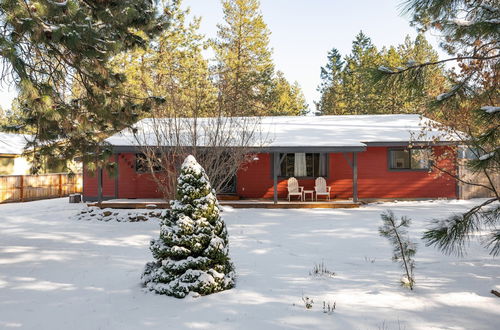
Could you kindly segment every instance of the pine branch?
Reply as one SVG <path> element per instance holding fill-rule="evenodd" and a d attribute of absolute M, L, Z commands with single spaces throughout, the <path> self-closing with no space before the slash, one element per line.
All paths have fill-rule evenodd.
<path fill-rule="evenodd" d="M 462 214 L 455 214 L 444 220 L 434 220 L 434 227 L 424 232 L 423 238 L 426 242 L 426 246 L 435 246 L 445 254 L 455 254 L 459 256 L 463 256 L 465 252 L 465 244 L 469 241 L 472 234 L 480 229 L 481 220 L 485 213 L 490 210 L 482 210 L 487 206 L 495 202 L 499 202 L 497 198 L 491 198 L 480 204 L 475 206 L 468 211 Z"/>
<path fill-rule="evenodd" d="M 472 181 L 467 181 L 463 179 L 458 175 L 457 174 L 453 174 L 452 172 L 445 169 L 434 164 L 431 164 L 432 167 L 449 176 L 458 181 L 467 185 L 476 186 L 480 187 L 493 191 L 492 187 L 478 183 L 470 182 Z"/>
<path fill-rule="evenodd" d="M 471 60 L 478 60 L 482 61 L 491 59 L 500 58 L 500 54 L 489 56 L 480 56 L 476 55 L 468 56 L 459 56 L 451 58 L 441 60 L 437 61 L 421 63 L 422 64 L 411 65 L 403 69 L 398 70 L 394 70 L 390 69 L 388 70 L 380 69 L 378 70 L 382 72 L 389 75 L 394 74 L 400 74 L 409 71 L 423 68 L 424 67 L 437 65 L 452 61 Z"/>

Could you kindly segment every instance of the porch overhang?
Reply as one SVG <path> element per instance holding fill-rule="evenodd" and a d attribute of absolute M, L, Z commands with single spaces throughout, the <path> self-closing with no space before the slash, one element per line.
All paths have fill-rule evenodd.
<path fill-rule="evenodd" d="M 366 151 L 366 145 L 359 145 L 357 146 L 281 146 L 258 148 L 259 152 L 268 153 L 322 153 L 334 153 L 357 152 L 361 152 Z"/>
<path fill-rule="evenodd" d="M 418 147 L 424 147 L 429 146 L 427 147 L 440 146 L 457 146 L 462 143 L 459 141 L 389 141 L 385 142 L 362 142 L 369 147 L 407 147 L 411 146 Z"/>

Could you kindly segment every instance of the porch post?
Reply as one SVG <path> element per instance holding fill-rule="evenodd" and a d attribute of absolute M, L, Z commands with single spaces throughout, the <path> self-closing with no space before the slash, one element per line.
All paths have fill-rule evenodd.
<path fill-rule="evenodd" d="M 100 167 L 98 167 L 97 172 L 98 190 L 98 202 L 101 203 L 102 201 L 103 196 L 102 195 L 102 168 Z"/>
<path fill-rule="evenodd" d="M 278 180 L 278 175 L 277 177 L 278 172 L 280 159 L 278 158 L 280 157 L 278 152 L 274 152 L 273 157 L 273 171 L 274 191 L 274 204 L 277 204 L 278 202 L 278 194 L 277 190 Z"/>
<path fill-rule="evenodd" d="M 119 154 L 115 154 L 115 165 L 116 163 L 115 172 L 115 198 L 118 199 L 119 197 L 119 188 L 118 183 L 119 185 Z"/>
<path fill-rule="evenodd" d="M 353 182 L 353 202 L 358 202 L 358 182 L 357 163 L 357 152 L 353 152 L 352 157 L 352 162 Z"/>

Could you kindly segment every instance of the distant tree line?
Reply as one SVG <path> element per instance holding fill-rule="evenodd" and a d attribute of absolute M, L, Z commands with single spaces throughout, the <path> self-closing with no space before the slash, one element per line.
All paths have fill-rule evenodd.
<path fill-rule="evenodd" d="M 315 103 L 317 115 L 382 114 L 413 113 L 425 113 L 428 108 L 428 102 L 444 91 L 447 85 L 446 71 L 442 65 L 434 67 L 424 73 L 422 77 L 423 83 L 420 89 L 412 89 L 403 84 L 389 84 L 385 81 L 382 82 L 376 79 L 376 71 L 379 66 L 402 67 L 410 63 L 418 63 L 438 60 L 438 55 L 426 39 L 424 35 L 419 33 L 415 39 L 407 36 L 402 44 L 395 46 L 377 48 L 368 36 L 361 31 L 356 35 L 352 45 L 351 53 L 344 56 L 334 47 L 328 52 L 326 65 L 321 68 L 321 82 L 318 88 L 320 99 Z"/>
<path fill-rule="evenodd" d="M 179 0 L 169 10 L 172 24 L 144 48 L 137 48 L 120 54 L 110 64 L 128 78 L 123 85 L 127 92 L 140 98 L 150 95 L 160 95 L 165 98 L 165 102 L 155 106 L 155 110 L 164 116 L 197 117 L 222 115 L 231 116 L 300 115 L 306 113 L 308 107 L 301 89 L 297 82 L 291 83 L 286 79 L 284 73 L 276 70 L 272 58 L 272 51 L 269 45 L 270 32 L 265 23 L 259 8 L 259 1 L 223 0 L 224 22 L 218 25 L 217 38 L 207 39 L 199 32 L 200 18 L 194 18 L 191 22 L 187 21 L 189 9 L 183 9 Z M 203 56 L 207 49 L 213 52 L 213 59 Z"/>

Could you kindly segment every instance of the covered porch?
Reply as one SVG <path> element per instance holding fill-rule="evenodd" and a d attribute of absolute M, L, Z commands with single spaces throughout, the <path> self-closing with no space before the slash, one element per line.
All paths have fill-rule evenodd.
<path fill-rule="evenodd" d="M 340 201 L 344 204 L 348 200 L 356 205 L 359 201 L 358 194 L 358 153 L 367 150 L 365 145 L 353 146 L 303 147 L 270 147 L 263 149 L 254 148 L 257 156 L 250 164 L 253 170 L 240 172 L 235 177 L 235 181 L 232 185 L 234 190 L 226 192 L 224 196 L 217 196 L 223 204 L 234 203 L 238 206 L 243 205 L 254 205 L 283 204 L 288 206 L 305 207 L 304 205 L 324 205 L 321 207 L 330 207 Z M 115 150 L 114 160 L 117 165 L 115 176 L 109 176 L 102 168 L 98 169 L 96 177 L 96 198 L 86 197 L 87 202 L 99 202 L 114 206 L 117 202 L 116 208 L 136 208 L 128 205 L 139 204 L 137 208 L 151 203 L 167 203 L 156 199 L 162 196 L 158 193 L 150 193 L 155 190 L 154 183 L 139 179 L 139 175 L 134 167 L 136 154 L 141 151 L 135 148 L 128 154 L 124 154 L 119 150 Z M 319 177 L 327 178 L 326 184 L 334 189 L 339 189 L 337 178 L 333 178 L 333 168 L 343 167 L 341 195 L 332 191 L 329 199 L 324 196 L 317 199 L 314 191 L 315 179 Z M 291 201 L 287 201 L 287 182 L 290 177 L 295 177 L 305 190 L 303 197 Z M 130 186 L 134 182 L 141 183 L 140 187 Z M 137 192 L 149 191 L 148 196 Z M 127 177 L 133 179 L 127 181 Z"/>
<path fill-rule="evenodd" d="M 338 146 L 336 147 L 281 147 L 258 151 L 260 155 L 265 155 L 267 166 L 261 163 L 262 159 L 255 160 L 256 166 L 264 168 L 270 165 L 272 181 L 269 180 L 269 173 L 264 175 L 268 178 L 265 184 L 267 192 L 266 197 L 246 197 L 236 191 L 233 195 L 229 194 L 218 195 L 219 203 L 224 206 L 230 206 L 236 208 L 352 208 L 360 206 L 358 195 L 358 153 L 365 151 L 366 146 Z M 335 153 L 337 158 L 336 163 L 341 162 L 347 167 L 352 175 L 352 187 L 348 188 L 352 191 L 352 199 L 345 195 L 340 198 L 332 193 L 329 199 L 323 196 L 318 200 L 313 192 L 314 180 L 318 177 L 328 177 L 328 171 L 334 161 L 332 157 Z M 99 200 L 88 205 L 103 208 L 129 209 L 168 208 L 169 204 L 166 200 L 158 198 L 110 198 Z M 289 201 L 284 194 L 283 186 L 291 176 L 298 178 L 299 185 L 304 185 L 310 194 Z M 310 170 L 311 164 L 306 164 L 309 169 L 301 175 L 295 170 L 294 165 L 295 158 L 302 158 L 304 163 L 306 159 L 315 159 L 313 162 L 316 170 Z M 256 181 L 262 178 L 262 173 L 260 177 L 253 172 L 248 174 L 249 179 Z M 102 195 L 102 176 L 98 175 L 98 193 Z M 290 157 L 292 161 L 291 169 L 286 169 L 284 162 L 290 162 Z M 281 181 L 281 193 L 278 192 L 278 186 Z"/>
<path fill-rule="evenodd" d="M 358 153 L 366 150 L 366 145 L 357 145 L 355 146 L 308 147 L 277 147 L 267 150 L 271 157 L 272 163 L 273 193 L 273 204 L 281 204 L 285 202 L 279 200 L 278 185 L 280 181 L 286 181 L 291 177 L 295 177 L 298 181 L 300 187 L 302 182 L 307 182 L 310 187 L 308 189 L 309 196 L 303 194 L 303 203 L 307 203 L 308 196 L 310 198 L 312 205 L 320 203 L 328 203 L 329 199 L 314 202 L 314 187 L 311 187 L 311 181 L 314 181 L 318 177 L 328 177 L 331 166 L 332 159 L 331 154 L 341 154 L 343 159 L 348 165 L 351 170 L 352 176 L 352 200 L 349 201 L 356 206 L 359 202 L 358 193 Z M 289 165 L 291 157 L 293 160 L 291 166 Z M 335 199 L 335 195 L 329 197 Z M 312 164 L 308 164 L 311 159 Z M 336 203 L 339 201 L 334 201 L 331 203 Z"/>

